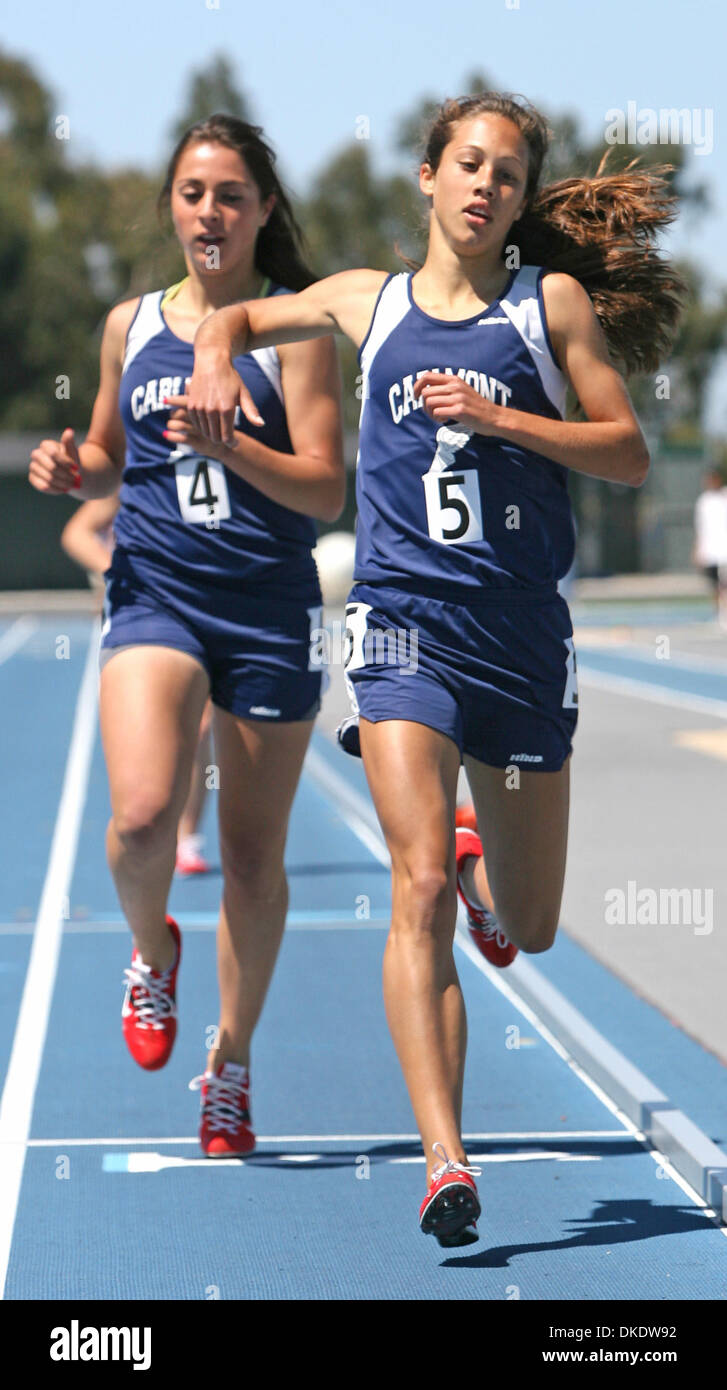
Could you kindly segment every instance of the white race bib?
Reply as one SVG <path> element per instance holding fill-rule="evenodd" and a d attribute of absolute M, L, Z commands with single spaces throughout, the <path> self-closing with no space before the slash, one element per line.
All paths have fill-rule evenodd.
<path fill-rule="evenodd" d="M 174 464 L 180 512 L 184 521 L 195 524 L 208 524 L 214 528 L 220 521 L 230 517 L 231 512 L 224 466 L 217 460 L 194 455 L 171 460 Z"/>
<path fill-rule="evenodd" d="M 445 544 L 455 544 L 482 540 L 482 519 L 478 472 L 474 469 L 457 470 L 423 474 L 429 535 L 434 539 Z"/>
<path fill-rule="evenodd" d="M 452 544 L 478 541 L 482 539 L 482 518 L 478 471 L 474 468 L 457 468 L 457 455 L 471 437 L 471 431 L 457 430 L 441 425 L 436 434 L 437 450 L 429 470 L 422 478 L 425 491 L 428 530 L 431 538 L 441 543 Z"/>

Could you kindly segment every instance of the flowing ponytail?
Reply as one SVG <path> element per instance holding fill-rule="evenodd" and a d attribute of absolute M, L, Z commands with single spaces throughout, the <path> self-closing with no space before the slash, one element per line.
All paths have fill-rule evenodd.
<path fill-rule="evenodd" d="M 620 172 L 604 172 L 611 150 L 603 156 L 595 176 L 565 179 L 539 189 L 539 181 L 549 137 L 546 121 L 526 100 L 491 92 L 446 102 L 440 108 L 428 133 L 423 158 L 436 171 L 444 148 L 453 137 L 455 125 L 463 119 L 483 114 L 501 114 L 518 126 L 529 147 L 526 209 L 508 232 L 507 245 L 518 249 L 520 264 L 536 264 L 574 276 L 589 293 L 612 355 L 625 374 L 655 371 L 672 348 L 688 287 L 680 275 L 654 248 L 655 233 L 675 219 L 678 203 L 666 180 L 673 166 L 665 165 L 638 168 L 636 159 Z"/>
<path fill-rule="evenodd" d="M 181 137 L 170 158 L 164 182 L 157 201 L 157 208 L 160 215 L 168 208 L 174 179 L 180 157 L 189 144 L 207 142 L 221 144 L 238 152 L 246 163 L 263 201 L 273 192 L 276 196 L 276 202 L 266 224 L 259 229 L 255 250 L 255 267 L 276 283 L 296 291 L 304 289 L 318 279 L 308 265 L 305 239 L 275 167 L 275 153 L 263 138 L 262 128 L 225 114 L 218 113 L 190 127 Z"/>

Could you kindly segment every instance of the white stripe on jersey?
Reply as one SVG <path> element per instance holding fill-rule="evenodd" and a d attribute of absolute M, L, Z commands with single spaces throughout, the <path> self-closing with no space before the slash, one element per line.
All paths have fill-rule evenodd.
<path fill-rule="evenodd" d="M 143 294 L 136 315 L 128 332 L 122 374 L 126 371 L 137 355 L 151 339 L 166 327 L 161 311 L 161 303 L 164 291 Z"/>
<path fill-rule="evenodd" d="M 123 368 L 124 372 L 150 340 L 167 327 L 161 311 L 161 304 L 165 291 L 158 291 L 143 295 L 136 315 L 128 333 Z M 282 405 L 284 403 L 281 379 L 281 370 L 280 361 L 276 348 L 272 347 L 253 350 L 249 355 L 254 358 L 272 386 Z"/>
<path fill-rule="evenodd" d="M 368 390 L 368 377 L 370 366 L 380 347 L 410 310 L 407 287 L 408 274 L 404 272 L 393 277 L 381 292 L 373 322 L 360 359 L 362 371 L 362 386 L 361 409 L 362 413 Z"/>
<path fill-rule="evenodd" d="M 254 358 L 275 391 L 280 401 L 284 406 L 284 401 L 281 380 L 281 366 L 277 349 L 273 346 L 253 350 L 248 355 Z"/>
<path fill-rule="evenodd" d="M 554 360 L 545 334 L 537 291 L 537 278 L 540 267 L 527 265 L 521 268 L 514 280 L 508 296 L 500 301 L 500 306 L 520 335 L 535 364 L 545 393 L 560 415 L 564 418 L 567 385 L 566 378 Z"/>

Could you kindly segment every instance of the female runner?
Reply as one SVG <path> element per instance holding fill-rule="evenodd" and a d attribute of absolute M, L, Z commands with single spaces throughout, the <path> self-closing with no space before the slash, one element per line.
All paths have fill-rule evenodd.
<path fill-rule="evenodd" d="M 348 604 L 349 652 L 347 671 L 358 701 L 360 742 L 367 778 L 392 859 L 392 921 L 384 958 L 384 1001 L 428 1163 L 428 1190 L 420 1209 L 420 1226 L 447 1246 L 477 1239 L 478 1196 L 460 1133 L 466 1021 L 452 950 L 457 889 L 465 901 L 471 931 L 490 960 L 505 965 L 515 953 L 547 951 L 556 933 L 565 870 L 571 741 L 577 718 L 575 658 L 568 606 L 556 590 L 573 557 L 574 537 L 567 487 L 569 469 L 639 487 L 650 464 L 645 442 L 609 347 L 625 366 L 654 368 L 668 345 L 679 314 L 681 282 L 650 248 L 651 232 L 673 216 L 673 202 L 659 173 L 627 173 L 566 182 L 536 192 L 548 136 L 544 120 L 529 104 L 493 93 L 444 103 L 430 129 L 419 184 L 430 205 L 427 258 L 413 276 L 367 269 L 334 274 L 293 297 L 226 308 L 205 321 L 195 338 L 195 369 L 189 390 L 177 402 L 215 443 L 229 438 L 235 408 L 252 409 L 230 359 L 233 353 L 334 332 L 346 333 L 359 348 L 364 381 L 357 483 L 358 523 L 354 587 Z M 487 897 L 480 839 L 469 829 L 454 831 L 456 783 L 462 757 L 471 787 L 497 920 L 482 909 Z M 416 672 L 395 641 L 397 665 L 381 659 L 390 633 L 419 642 Z M 565 421 L 566 384 L 572 384 L 586 420 Z"/>
<path fill-rule="evenodd" d="M 188 130 L 172 155 L 161 197 L 168 204 L 188 270 L 181 285 L 119 304 L 108 315 L 101 351 L 101 381 L 86 442 L 77 450 L 70 428 L 58 443 L 47 439 L 31 454 L 30 481 L 40 492 L 61 493 L 80 482 L 84 498 L 108 496 L 122 482 L 102 634 L 100 714 L 113 809 L 106 840 L 109 862 L 134 943 L 123 1014 L 123 1033 L 134 1060 L 149 1070 L 166 1064 L 176 1033 L 175 987 L 181 947 L 178 925 L 166 914 L 178 822 L 185 801 L 204 703 L 211 694 L 219 781 L 219 839 L 224 881 L 218 935 L 221 1012 L 218 1038 L 202 1078 L 201 1144 L 210 1156 L 243 1155 L 254 1147 L 249 1098 L 249 1048 L 280 945 L 288 905 L 283 856 L 290 809 L 319 702 L 322 673 L 309 659 L 310 629 L 319 625 L 320 589 L 312 554 L 316 518 L 335 519 L 342 509 L 344 490 L 338 365 L 333 339 L 256 351 L 235 360 L 265 420 L 264 426 L 241 418 L 223 446 L 204 439 L 164 398 L 180 391 L 192 370 L 194 333 L 211 310 L 241 299 L 286 297 L 314 279 L 300 255 L 300 233 L 260 129 L 218 114 Z"/>

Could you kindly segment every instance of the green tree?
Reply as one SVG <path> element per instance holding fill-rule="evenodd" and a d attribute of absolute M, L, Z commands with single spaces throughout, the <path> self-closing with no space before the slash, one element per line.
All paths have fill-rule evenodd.
<path fill-rule="evenodd" d="M 7 429 L 57 430 L 71 423 L 81 430 L 88 419 L 98 383 L 98 355 L 103 324 L 110 305 L 181 277 L 185 265 L 174 234 L 161 226 L 155 209 L 164 171 L 152 176 L 134 167 L 108 173 L 91 165 L 71 165 L 68 156 L 70 143 L 57 117 L 52 96 L 24 62 L 0 51 L 0 272 L 4 284 L 0 307 L 0 346 L 4 367 L 0 388 L 0 427 Z M 230 64 L 220 56 L 190 77 L 186 108 L 174 128 L 181 133 L 192 121 L 220 109 L 249 120 L 249 104 L 235 85 Z"/>

